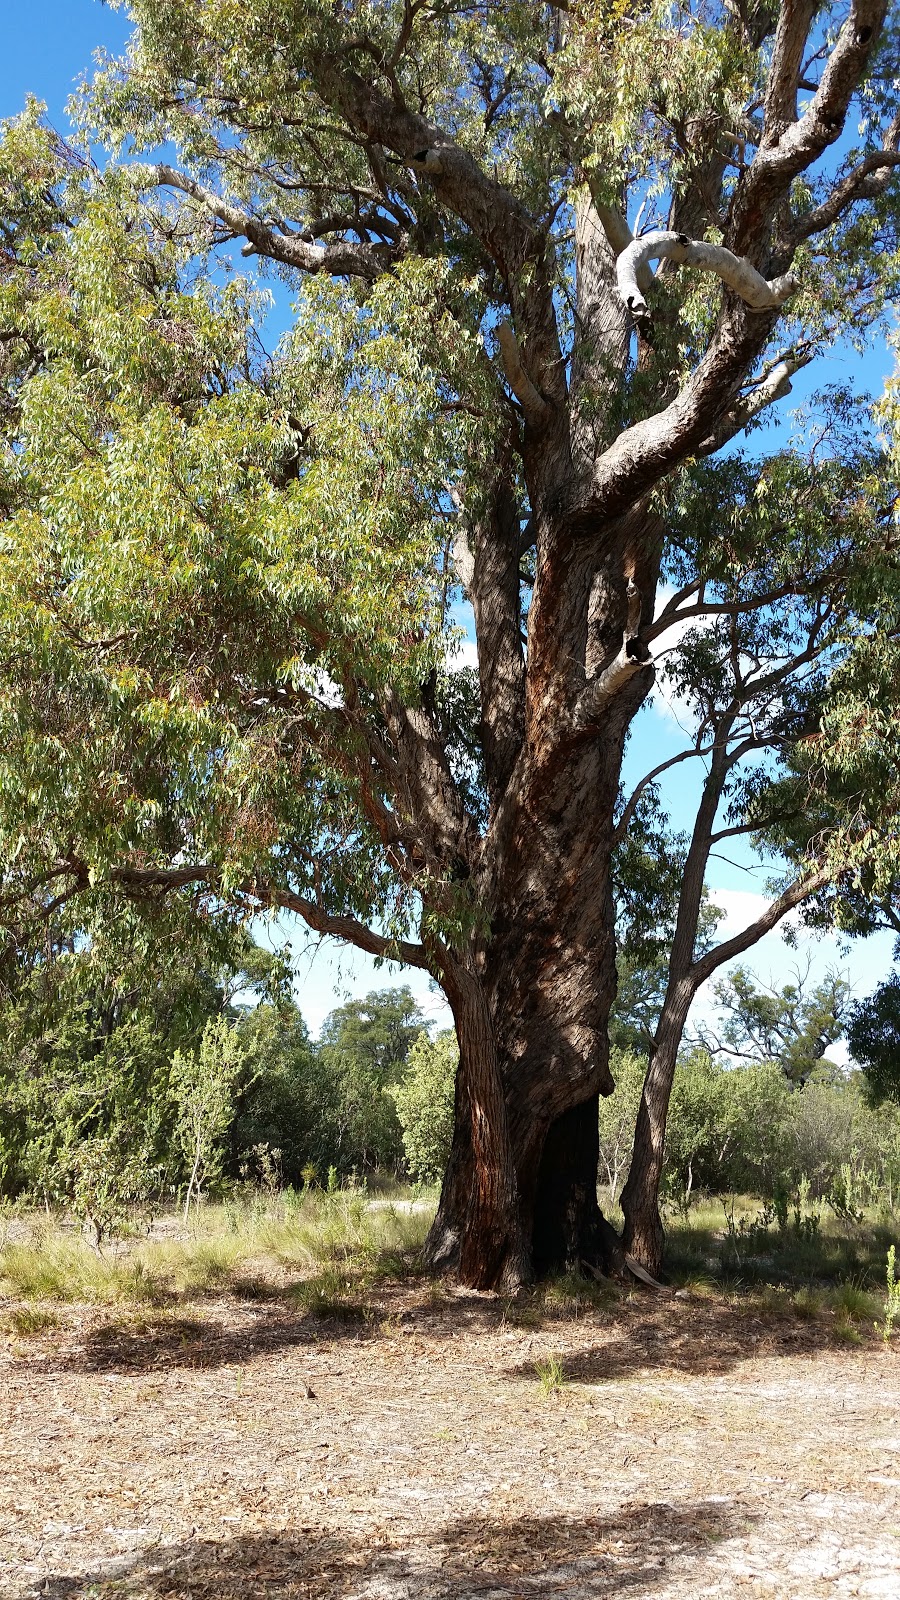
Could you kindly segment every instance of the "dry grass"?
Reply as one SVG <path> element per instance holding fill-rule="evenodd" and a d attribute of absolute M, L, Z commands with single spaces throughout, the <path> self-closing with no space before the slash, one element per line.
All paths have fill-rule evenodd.
<path fill-rule="evenodd" d="M 390 1204 L 371 1209 L 363 1191 L 339 1191 L 205 1207 L 183 1230 L 174 1218 L 164 1218 L 149 1236 L 115 1241 L 99 1251 L 72 1227 L 37 1216 L 20 1223 L 18 1238 L 8 1240 L 0 1251 L 0 1296 L 9 1300 L 107 1305 L 158 1306 L 231 1290 L 241 1298 L 262 1300 L 286 1291 L 299 1273 L 306 1280 L 319 1268 L 323 1278 L 322 1296 L 339 1300 L 384 1276 L 401 1276 L 413 1269 L 431 1217 L 428 1209 L 405 1210 Z"/>

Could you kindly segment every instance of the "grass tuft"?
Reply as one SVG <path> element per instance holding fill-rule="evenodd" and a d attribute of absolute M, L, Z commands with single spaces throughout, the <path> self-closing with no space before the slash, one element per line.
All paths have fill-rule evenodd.
<path fill-rule="evenodd" d="M 594 1279 L 585 1277 L 575 1272 L 571 1272 L 555 1277 L 540 1287 L 540 1295 L 543 1308 L 547 1314 L 563 1317 L 577 1316 L 589 1310 L 608 1307 L 615 1302 L 616 1294 L 612 1284 L 602 1284 Z"/>
<path fill-rule="evenodd" d="M 2 1323 L 3 1331 L 23 1337 L 36 1336 L 60 1326 L 62 1319 L 53 1311 L 46 1308 L 31 1306 L 14 1307 Z"/>
<path fill-rule="evenodd" d="M 566 1386 L 567 1380 L 561 1359 L 555 1355 L 551 1355 L 535 1362 L 535 1372 L 544 1395 L 549 1396 Z"/>
<path fill-rule="evenodd" d="M 161 1306 L 171 1302 L 227 1292 L 258 1301 L 279 1296 L 285 1275 L 333 1268 L 364 1285 L 382 1278 L 404 1276 L 420 1269 L 421 1248 L 432 1216 L 429 1208 L 413 1210 L 389 1203 L 370 1208 L 364 1190 L 354 1189 L 328 1194 L 320 1192 L 254 1197 L 202 1208 L 186 1231 L 179 1228 L 174 1236 L 130 1238 L 98 1250 L 76 1231 L 40 1218 L 30 1221 L 25 1237 L 0 1247 L 0 1296 L 13 1300 Z M 341 1294 L 330 1297 L 337 1306 L 347 1298 Z"/>

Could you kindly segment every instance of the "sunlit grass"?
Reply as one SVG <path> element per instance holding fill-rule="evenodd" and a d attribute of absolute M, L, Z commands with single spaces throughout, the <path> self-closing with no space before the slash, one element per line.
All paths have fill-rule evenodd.
<path fill-rule="evenodd" d="M 188 1227 L 157 1236 L 116 1240 L 99 1250 L 72 1227 L 39 1216 L 25 1221 L 19 1238 L 0 1247 L 0 1297 L 10 1300 L 108 1304 L 157 1305 L 232 1289 L 243 1298 L 263 1300 L 288 1290 L 293 1279 L 334 1268 L 352 1283 L 354 1294 L 380 1278 L 400 1276 L 416 1268 L 431 1216 L 431 1207 L 412 1210 L 388 1203 L 372 1208 L 363 1190 L 258 1196 L 205 1207 L 193 1215 Z"/>
<path fill-rule="evenodd" d="M 729 1200 L 705 1199 L 693 1206 L 686 1216 L 672 1213 L 666 1219 L 666 1272 L 671 1281 L 688 1286 L 698 1280 L 721 1284 L 739 1282 L 746 1287 L 771 1283 L 794 1288 L 815 1285 L 821 1288 L 837 1285 L 853 1286 L 861 1295 L 878 1288 L 884 1275 L 883 1263 L 887 1249 L 900 1233 L 900 1224 L 873 1210 L 859 1223 L 834 1216 L 824 1205 L 813 1212 L 818 1225 L 806 1232 L 797 1230 L 792 1210 L 783 1229 L 774 1222 L 755 1231 L 751 1228 L 762 1212 L 762 1203 L 754 1197 L 742 1196 Z M 742 1222 L 752 1230 L 740 1236 L 739 1231 Z"/>
<path fill-rule="evenodd" d="M 536 1362 L 534 1370 L 544 1395 L 549 1396 L 563 1388 L 568 1382 L 562 1361 L 557 1355 L 551 1355 Z"/>

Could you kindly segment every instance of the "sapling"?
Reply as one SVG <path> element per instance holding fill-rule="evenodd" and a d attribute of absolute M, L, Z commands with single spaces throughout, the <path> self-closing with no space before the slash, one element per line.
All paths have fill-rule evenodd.
<path fill-rule="evenodd" d="M 900 1284 L 896 1276 L 896 1263 L 895 1246 L 891 1244 L 887 1256 L 886 1281 L 886 1299 L 884 1305 L 884 1319 L 881 1330 L 884 1343 L 888 1344 L 892 1335 L 894 1322 L 900 1312 Z"/>

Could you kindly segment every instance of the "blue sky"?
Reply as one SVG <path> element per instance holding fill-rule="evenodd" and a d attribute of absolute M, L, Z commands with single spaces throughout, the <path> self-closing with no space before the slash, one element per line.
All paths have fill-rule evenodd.
<path fill-rule="evenodd" d="M 65 103 L 81 74 L 90 70 L 95 49 L 121 50 L 130 32 L 127 18 L 94 0 L 33 0 L 23 5 L 6 1 L 0 57 L 0 118 L 17 114 L 30 91 L 46 102 L 51 120 L 65 130 Z M 290 936 L 296 955 L 298 1000 L 310 1025 L 317 1030 L 328 1011 L 344 999 L 390 983 L 407 980 L 428 1013 L 446 1025 L 448 1013 L 425 975 L 393 968 L 376 969 L 370 958 L 329 941 L 312 941 L 292 922 L 272 925 L 268 937 L 277 941 Z M 764 979 L 786 982 L 792 966 L 810 961 L 814 975 L 837 963 L 847 972 L 860 994 L 870 991 L 891 967 L 892 939 L 886 935 L 859 942 L 847 953 L 831 939 L 802 940 L 798 951 L 788 949 L 777 931 L 757 946 L 746 961 Z M 808 393 L 827 384 L 845 384 L 877 394 L 891 365 L 886 345 L 861 359 L 848 348 L 839 349 L 795 379 L 795 393 L 779 407 L 786 424 L 791 411 Z M 753 918 L 762 903 L 765 871 L 747 871 L 751 856 L 731 850 L 731 860 L 711 863 L 710 886 L 728 916 L 720 931 L 728 935 Z M 685 742 L 672 711 L 659 700 L 638 718 L 627 759 L 627 771 L 634 779 Z M 689 825 L 693 791 L 687 762 L 666 789 L 666 802 L 678 827 Z M 699 1010 L 707 1009 L 701 996 Z"/>
<path fill-rule="evenodd" d="M 101 47 L 118 52 L 131 31 L 126 17 L 93 0 L 28 0 L 24 4 L 8 0 L 4 8 L 0 57 L 0 116 L 7 117 L 21 110 L 27 93 L 33 93 L 47 103 L 49 114 L 58 127 L 63 124 L 65 103 L 81 73 L 91 68 L 93 52 Z"/>

